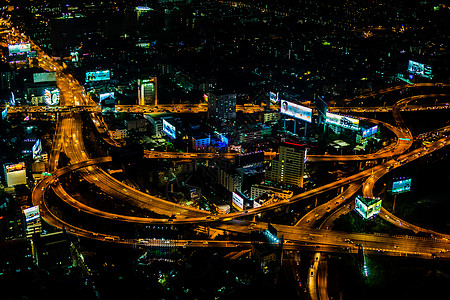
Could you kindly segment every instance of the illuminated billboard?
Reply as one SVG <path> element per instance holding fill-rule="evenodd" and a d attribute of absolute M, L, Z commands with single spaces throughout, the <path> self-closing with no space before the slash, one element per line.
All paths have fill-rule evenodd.
<path fill-rule="evenodd" d="M 148 11 L 152 9 L 146 6 L 139 6 L 135 8 L 137 9 L 135 10 L 140 11 Z"/>
<path fill-rule="evenodd" d="M 343 116 L 327 112 L 326 114 L 326 118 L 325 122 L 328 124 L 335 125 L 345 128 L 353 130 L 359 130 L 359 121 L 358 119 L 354 119 L 346 116 Z"/>
<path fill-rule="evenodd" d="M 59 103 L 60 97 L 60 93 L 58 88 L 53 88 L 55 89 L 45 89 L 44 92 L 44 102 L 48 105 L 58 105 Z"/>
<path fill-rule="evenodd" d="M 175 126 L 172 125 L 164 119 L 163 120 L 163 132 L 171 138 L 174 139 L 176 139 L 176 131 Z"/>
<path fill-rule="evenodd" d="M 311 123 L 312 117 L 312 109 L 293 103 L 289 102 L 285 100 L 281 100 L 281 107 L 280 112 L 283 114 Z"/>
<path fill-rule="evenodd" d="M 107 104 L 115 104 L 115 93 L 113 92 L 109 92 L 105 93 L 99 94 L 99 102 L 104 105 Z"/>
<path fill-rule="evenodd" d="M 40 216 L 39 206 L 35 206 L 28 208 L 24 210 L 23 209 L 24 216 L 25 214 L 25 221 L 28 223 L 32 221 L 37 220 Z"/>
<path fill-rule="evenodd" d="M 276 104 L 278 101 L 278 94 L 273 92 L 269 92 L 269 99 L 271 103 Z"/>
<path fill-rule="evenodd" d="M 242 197 L 238 194 L 236 192 L 232 192 L 232 204 L 237 210 L 242 211 L 244 210 L 244 201 L 243 197 Z"/>
<path fill-rule="evenodd" d="M 37 52 L 35 51 L 31 51 L 27 52 L 27 57 L 29 58 L 33 58 L 37 57 Z"/>
<path fill-rule="evenodd" d="M 363 138 L 369 137 L 375 135 L 378 130 L 378 125 L 376 125 L 372 127 L 367 129 L 363 130 L 362 135 Z"/>
<path fill-rule="evenodd" d="M 12 187 L 18 185 L 27 183 L 26 176 L 26 170 L 24 161 L 19 163 L 13 164 L 14 163 L 8 164 L 4 164 L 4 172 L 8 187 Z"/>
<path fill-rule="evenodd" d="M 379 213 L 381 209 L 381 205 L 382 201 L 380 198 L 371 198 L 359 196 L 357 196 L 355 200 L 355 209 L 364 219 L 368 219 L 375 215 Z"/>
<path fill-rule="evenodd" d="M 398 194 L 408 192 L 411 190 L 411 178 L 407 178 L 409 179 L 403 179 L 395 181 L 393 181 L 392 186 L 391 193 L 394 194 Z"/>
<path fill-rule="evenodd" d="M 42 151 L 42 145 L 40 140 L 39 138 L 33 146 L 32 149 L 32 155 L 33 159 L 34 159 L 40 155 Z"/>
<path fill-rule="evenodd" d="M 410 60 L 409 61 L 408 68 L 408 72 L 414 75 L 417 75 L 426 78 L 433 78 L 431 66 L 417 62 Z"/>
<path fill-rule="evenodd" d="M 16 54 L 20 53 L 27 52 L 31 51 L 31 47 L 30 43 L 18 43 L 20 44 L 8 45 L 8 47 L 9 55 Z"/>
<path fill-rule="evenodd" d="M 100 71 L 86 72 L 86 77 L 85 81 L 87 82 L 91 82 L 100 81 L 110 80 L 110 70 L 102 70 Z"/>
<path fill-rule="evenodd" d="M 56 82 L 56 72 L 47 72 L 43 73 L 34 73 L 33 75 L 33 79 L 34 83 L 45 82 Z"/>

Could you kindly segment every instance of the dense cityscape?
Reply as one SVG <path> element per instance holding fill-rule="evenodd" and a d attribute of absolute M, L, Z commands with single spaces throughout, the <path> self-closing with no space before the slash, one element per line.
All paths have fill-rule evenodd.
<path fill-rule="evenodd" d="M 0 19 L 0 275 L 1 299 L 348 299 L 441 299 L 450 283 L 449 159 L 450 129 L 450 7 L 447 0 L 344 0 L 294 1 L 136 0 L 3 0 Z"/>

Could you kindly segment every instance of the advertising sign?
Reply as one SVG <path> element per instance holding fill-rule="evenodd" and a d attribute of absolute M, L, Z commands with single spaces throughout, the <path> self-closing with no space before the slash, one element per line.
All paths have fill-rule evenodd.
<path fill-rule="evenodd" d="M 391 193 L 394 194 L 398 194 L 408 192 L 411 190 L 411 178 L 407 178 L 409 179 L 405 179 L 394 181 L 392 184 L 392 188 Z"/>
<path fill-rule="evenodd" d="M 99 95 L 99 102 L 105 104 L 111 104 L 115 103 L 115 93 L 113 92 L 109 92 L 107 93 L 103 93 Z"/>
<path fill-rule="evenodd" d="M 432 78 L 432 71 L 431 66 L 427 65 L 417 62 L 410 60 L 409 61 L 408 68 L 408 72 L 415 75 L 418 75 L 425 78 Z"/>
<path fill-rule="evenodd" d="M 37 52 L 35 51 L 29 51 L 31 52 L 27 52 L 27 57 L 29 58 L 33 58 L 37 57 Z"/>
<path fill-rule="evenodd" d="M 176 139 L 176 131 L 175 126 L 172 125 L 164 119 L 163 120 L 163 132 L 167 134 L 167 135 L 173 139 Z"/>
<path fill-rule="evenodd" d="M 26 178 L 26 172 L 25 165 L 24 161 L 19 163 L 13 164 L 5 164 L 4 167 L 5 175 L 7 182 L 8 187 L 11 187 L 16 185 L 25 184 L 27 183 Z"/>
<path fill-rule="evenodd" d="M 311 123 L 312 117 L 312 109 L 293 103 L 289 102 L 285 100 L 281 100 L 281 108 L 280 112 L 283 114 Z"/>
<path fill-rule="evenodd" d="M 8 45 L 8 47 L 9 55 L 16 54 L 20 53 L 27 52 L 31 51 L 31 47 L 30 43 L 18 43 L 20 44 Z"/>
<path fill-rule="evenodd" d="M 28 208 L 24 210 L 23 209 L 23 214 L 24 212 L 26 222 L 28 223 L 32 221 L 37 220 L 40 216 L 39 206 L 35 206 Z"/>
<path fill-rule="evenodd" d="M 136 10 L 141 11 L 148 11 L 152 9 L 146 6 L 138 6 L 137 8 L 136 6 Z"/>
<path fill-rule="evenodd" d="M 269 92 L 269 99 L 271 103 L 276 104 L 278 101 L 278 94 L 273 92 Z"/>
<path fill-rule="evenodd" d="M 368 219 L 375 215 L 379 213 L 381 209 L 381 205 L 382 201 L 380 198 L 365 198 L 361 196 L 357 196 L 355 200 L 355 209 L 364 219 Z"/>
<path fill-rule="evenodd" d="M 234 192 L 232 194 L 232 205 L 237 209 L 241 211 L 245 210 L 244 209 L 244 200 L 241 196 Z"/>
<path fill-rule="evenodd" d="M 359 130 L 359 120 L 348 117 L 335 114 L 326 112 L 326 123 L 339 126 L 342 127 L 353 130 Z"/>
<path fill-rule="evenodd" d="M 378 125 L 374 126 L 365 130 L 363 130 L 362 135 L 363 138 L 369 137 L 375 135 L 378 130 Z"/>
<path fill-rule="evenodd" d="M 25 170 L 25 163 L 23 162 L 15 164 L 6 164 L 4 165 L 5 169 L 6 172 L 9 173 L 19 171 Z"/>
<path fill-rule="evenodd" d="M 43 73 L 34 73 L 33 75 L 33 79 L 34 83 L 45 82 L 56 82 L 56 72 L 47 72 Z"/>
<path fill-rule="evenodd" d="M 32 155 L 33 159 L 34 159 L 41 154 L 42 150 L 42 145 L 40 140 L 39 138 L 33 146 L 32 149 Z"/>
<path fill-rule="evenodd" d="M 85 81 L 88 82 L 99 81 L 110 80 L 110 70 L 102 70 L 100 71 L 86 72 L 86 77 Z"/>
<path fill-rule="evenodd" d="M 60 96 L 59 89 L 55 88 L 53 89 L 45 89 L 44 94 L 44 100 L 47 105 L 57 105 L 59 104 Z"/>

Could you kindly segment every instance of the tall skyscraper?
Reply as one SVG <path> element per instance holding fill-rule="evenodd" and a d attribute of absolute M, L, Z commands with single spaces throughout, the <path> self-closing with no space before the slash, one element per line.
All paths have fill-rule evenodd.
<path fill-rule="evenodd" d="M 156 77 L 152 77 L 149 79 L 139 79 L 138 82 L 138 100 L 139 105 L 150 105 L 154 106 L 157 105 L 157 79 Z"/>
<path fill-rule="evenodd" d="M 218 96 L 212 93 L 208 93 L 208 119 L 218 122 L 225 121 L 234 120 L 236 117 L 236 94 L 226 94 Z"/>
<path fill-rule="evenodd" d="M 286 184 L 301 187 L 303 187 L 303 179 L 305 167 L 306 151 L 307 151 L 305 147 L 301 145 L 290 143 L 286 143 L 281 145 L 279 149 L 279 155 L 272 160 L 271 165 L 267 171 L 266 169 L 265 178 L 268 180 L 276 182 L 282 184 Z"/>

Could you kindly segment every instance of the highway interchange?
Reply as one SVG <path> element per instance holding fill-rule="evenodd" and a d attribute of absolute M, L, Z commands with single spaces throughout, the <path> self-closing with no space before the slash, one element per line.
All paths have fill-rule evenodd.
<path fill-rule="evenodd" d="M 167 241 L 143 238 L 135 239 L 124 236 L 115 236 L 108 233 L 91 231 L 72 224 L 55 215 L 47 204 L 45 195 L 50 188 L 65 203 L 93 217 L 110 219 L 116 222 L 169 225 L 200 224 L 221 230 L 248 234 L 251 230 L 266 229 L 268 224 L 246 220 L 250 216 L 284 207 L 334 189 L 342 188 L 342 192 L 328 202 L 318 206 L 303 216 L 292 226 L 273 224 L 285 241 L 283 248 L 287 250 L 301 250 L 320 251 L 313 255 L 311 273 L 308 284 L 312 299 L 326 299 L 326 263 L 321 258 L 320 253 L 333 252 L 357 253 L 359 244 L 363 246 L 366 253 L 427 258 L 450 259 L 449 235 L 429 230 L 400 219 L 383 208 L 378 216 L 398 227 L 428 234 L 427 239 L 408 236 L 391 236 L 380 234 L 362 234 L 331 231 L 333 222 L 339 215 L 349 212 L 349 199 L 361 189 L 364 196 L 372 197 L 375 183 L 392 170 L 444 147 L 450 143 L 449 128 L 445 127 L 434 131 L 441 134 L 441 138 L 423 147 L 409 151 L 414 138 L 401 117 L 401 110 L 447 109 L 449 104 L 429 105 L 407 105 L 413 101 L 419 102 L 428 98 L 448 98 L 448 94 L 425 94 L 403 98 L 392 106 L 368 107 L 330 107 L 328 111 L 341 113 L 380 112 L 391 111 L 396 122 L 395 126 L 377 120 L 365 119 L 393 132 L 396 136 L 396 141 L 376 153 L 364 155 L 309 155 L 309 163 L 324 161 L 355 161 L 378 160 L 379 164 L 355 174 L 296 195 L 289 199 L 246 211 L 220 215 L 212 215 L 206 211 L 179 205 L 139 191 L 115 179 L 98 166 L 111 161 L 111 157 L 89 158 L 83 143 L 82 123 L 78 111 L 85 110 L 98 113 L 101 109 L 86 95 L 82 86 L 56 62 L 33 43 L 29 41 L 37 52 L 41 68 L 57 72 L 57 83 L 61 93 L 61 104 L 57 107 L 9 107 L 8 113 L 25 113 L 58 112 L 57 127 L 50 156 L 50 170 L 52 175 L 39 182 L 33 190 L 33 205 L 40 205 L 41 215 L 44 220 L 53 226 L 83 237 L 118 243 L 148 246 L 211 247 L 250 248 L 250 241 L 191 240 L 175 240 Z M 116 214 L 99 210 L 88 206 L 75 199 L 65 191 L 58 178 L 76 170 L 89 183 L 97 186 L 106 194 L 163 216 L 162 218 L 150 218 Z M 156 112 L 195 113 L 206 111 L 206 105 L 158 105 L 158 107 L 118 106 L 115 110 L 127 112 Z M 166 153 L 146 151 L 145 156 L 151 159 L 163 156 L 169 159 L 209 159 L 215 156 L 211 153 L 194 154 Z M 422 88 L 436 84 L 401 85 L 380 91 L 377 95 L 405 89 Z M 64 152 L 70 160 L 69 166 L 58 169 L 59 152 Z M 247 113 L 261 111 L 264 107 L 251 105 L 237 108 Z M 363 99 L 376 94 L 358 97 Z M 15 30 L 8 35 L 18 34 Z M 26 38 L 21 34 L 21 41 Z"/>

